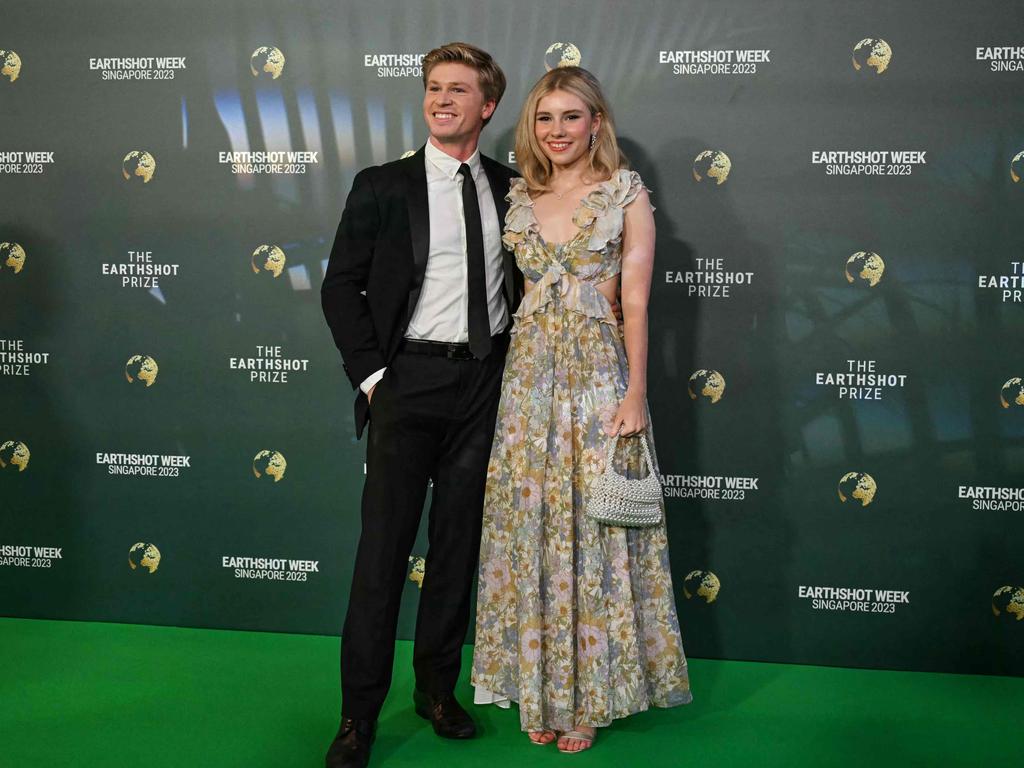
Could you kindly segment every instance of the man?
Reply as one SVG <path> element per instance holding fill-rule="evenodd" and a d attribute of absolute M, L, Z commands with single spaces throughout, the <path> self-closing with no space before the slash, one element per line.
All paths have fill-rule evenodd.
<path fill-rule="evenodd" d="M 416 536 L 429 480 L 433 480 L 426 565 L 414 638 L 415 711 L 431 722 L 438 736 L 461 739 L 475 736 L 475 724 L 453 695 L 469 618 L 471 587 L 477 564 L 484 488 L 512 312 L 522 292 L 522 278 L 510 253 L 502 249 L 501 232 L 512 171 L 480 154 L 477 141 L 505 91 L 505 76 L 487 52 L 466 43 L 450 43 L 425 56 L 423 114 L 431 138 L 412 157 L 361 171 L 355 178 L 339 227 L 321 292 L 325 316 L 357 394 L 354 411 L 357 436 L 369 422 L 361 533 L 342 638 L 342 722 L 325 760 L 328 768 L 367 766 L 380 710 L 390 685 L 398 611 L 409 555 Z"/>

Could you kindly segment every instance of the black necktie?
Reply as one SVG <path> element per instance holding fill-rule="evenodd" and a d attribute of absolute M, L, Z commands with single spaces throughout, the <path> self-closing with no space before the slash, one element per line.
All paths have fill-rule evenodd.
<path fill-rule="evenodd" d="M 469 349 L 476 358 L 484 359 L 491 352 L 491 337 L 487 298 L 484 244 L 480 211 L 476 186 L 469 166 L 463 162 L 458 171 L 463 178 L 462 197 L 467 247 L 468 330 L 469 334 Z"/>

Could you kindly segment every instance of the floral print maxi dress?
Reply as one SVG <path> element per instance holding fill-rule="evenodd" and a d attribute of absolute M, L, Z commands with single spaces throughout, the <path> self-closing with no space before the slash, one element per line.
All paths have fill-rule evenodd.
<path fill-rule="evenodd" d="M 596 285 L 621 272 L 623 211 L 643 186 L 637 173 L 622 169 L 582 200 L 573 218 L 580 232 L 566 244 L 552 245 L 542 240 L 524 180 L 513 182 L 503 236 L 528 281 L 534 283 L 515 314 L 487 480 L 482 539 L 473 674 L 474 686 L 519 702 L 522 730 L 569 730 L 578 725 L 600 727 L 653 705 L 666 707 L 690 702 L 691 695 L 672 589 L 665 527 L 628 529 L 597 524 L 584 515 L 591 481 L 603 471 L 608 437 L 603 431 L 625 394 L 629 370 L 618 322 Z M 640 448 L 637 440 L 623 440 L 617 452 L 620 472 L 641 477 Z"/>

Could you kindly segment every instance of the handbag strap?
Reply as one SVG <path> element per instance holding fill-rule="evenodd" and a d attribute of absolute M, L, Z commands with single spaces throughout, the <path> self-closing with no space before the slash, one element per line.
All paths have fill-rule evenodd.
<path fill-rule="evenodd" d="M 618 475 L 614 467 L 614 456 L 619 440 L 627 439 L 615 434 L 608 442 L 605 474 L 613 474 Z M 640 439 L 643 450 L 643 454 L 647 467 L 648 474 L 653 473 L 653 463 L 645 433 L 636 436 Z M 642 472 L 643 466 L 640 467 Z"/>

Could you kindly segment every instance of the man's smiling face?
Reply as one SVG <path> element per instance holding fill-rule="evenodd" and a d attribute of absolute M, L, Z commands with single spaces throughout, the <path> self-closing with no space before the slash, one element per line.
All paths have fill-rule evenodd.
<path fill-rule="evenodd" d="M 431 136 L 438 144 L 454 144 L 475 141 L 483 127 L 484 122 L 493 112 L 496 106 L 495 101 L 487 99 L 481 90 L 478 73 L 474 68 L 458 63 L 442 63 L 434 66 L 428 75 L 422 111 Z"/>

